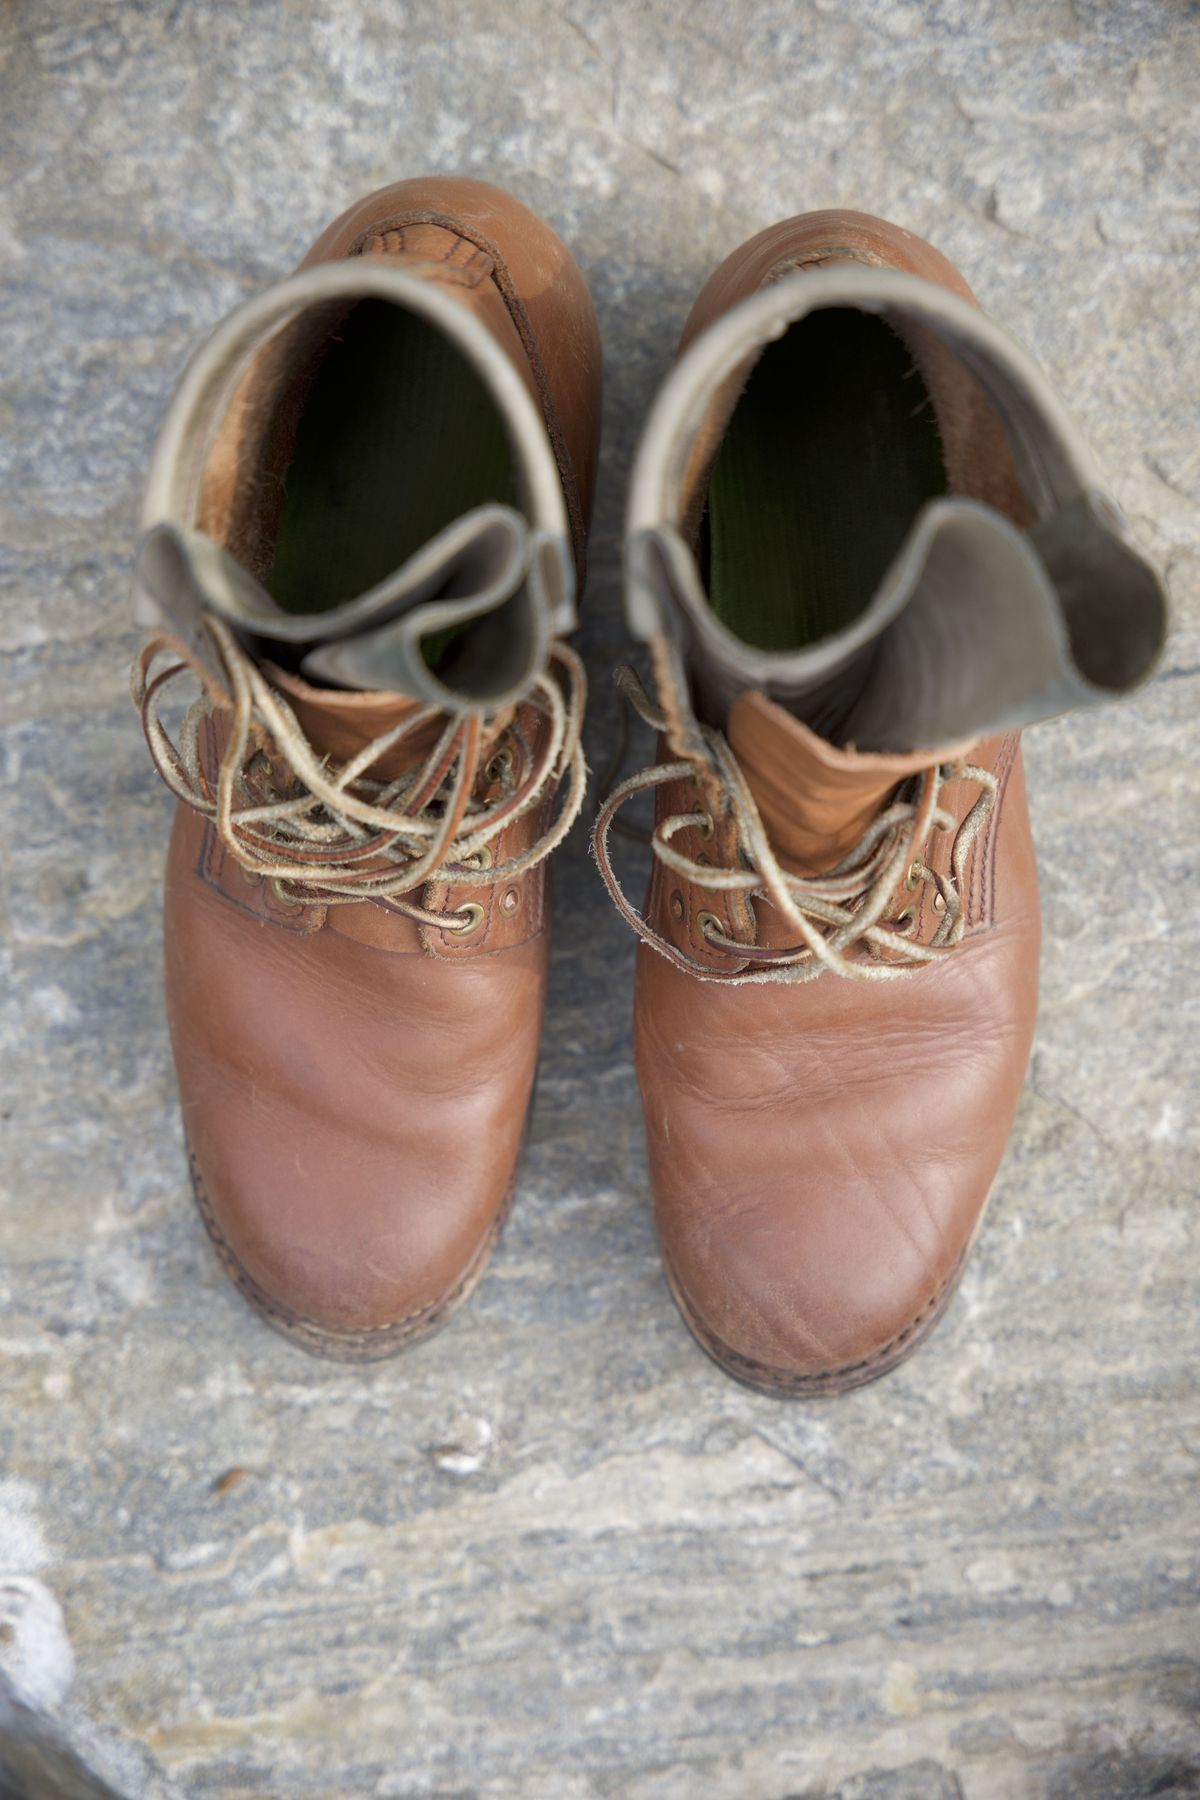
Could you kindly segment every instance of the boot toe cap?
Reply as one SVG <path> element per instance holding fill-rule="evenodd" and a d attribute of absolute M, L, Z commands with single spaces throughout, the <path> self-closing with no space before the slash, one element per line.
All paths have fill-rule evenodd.
<path fill-rule="evenodd" d="M 757 1389 L 792 1394 L 836 1392 L 868 1382 L 901 1362 L 938 1321 L 966 1260 L 966 1243 L 955 1256 L 950 1241 L 924 1248 L 892 1223 L 888 1208 L 817 1205 L 800 1189 L 782 1206 L 773 1198 L 725 1206 L 716 1224 L 710 1211 L 704 1228 L 672 1233 L 663 1250 L 668 1279 L 683 1317 L 699 1343 L 727 1372 Z"/>
<path fill-rule="evenodd" d="M 386 1355 L 439 1326 L 465 1296 L 482 1270 L 508 1207 L 494 1167 L 473 1167 L 464 1155 L 444 1159 L 446 1191 L 433 1191 L 417 1169 L 407 1174 L 403 1157 L 352 1158 L 309 1139 L 301 1155 L 286 1147 L 301 1140 L 283 1139 L 272 1157 L 259 1139 L 252 1162 L 231 1153 L 228 1137 L 222 1144 L 190 1149 L 192 1186 L 202 1218 L 229 1276 L 267 1322 L 305 1347 L 331 1355 L 364 1359 Z"/>

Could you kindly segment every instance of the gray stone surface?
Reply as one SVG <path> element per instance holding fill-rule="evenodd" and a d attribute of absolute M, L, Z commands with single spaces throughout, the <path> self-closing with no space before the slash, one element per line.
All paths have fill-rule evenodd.
<path fill-rule="evenodd" d="M 1100 1799 L 1200 1793 L 1196 1339 L 1196 789 L 1200 459 L 1200 14 L 1181 0 L 958 0 L 736 4 L 404 4 L 402 0 L 23 0 L 0 9 L 0 582 L 3 588 L 3 1211 L 0 1217 L 0 1574 L 36 1576 L 60 1601 L 77 1664 L 73 1704 L 147 1748 L 187 1795 L 522 1800 Z M 1169 568 L 1178 623 L 1164 671 L 1134 705 L 1039 729 L 1028 745 L 1047 925 L 1038 1049 L 988 1226 L 951 1317 L 923 1353 L 885 1383 L 834 1403 L 786 1406 L 735 1389 L 702 1359 L 674 1315 L 655 1260 L 627 1025 L 632 954 L 576 839 L 562 860 L 551 1022 L 518 1208 L 473 1305 L 438 1340 L 366 1373 L 310 1361 L 264 1330 L 220 1276 L 188 1199 L 159 986 L 158 887 L 169 812 L 127 707 L 128 573 L 142 471 L 159 413 L 190 346 L 231 304 L 285 270 L 328 217 L 374 184 L 434 167 L 480 173 L 512 186 L 565 233 L 592 281 L 609 353 L 604 470 L 583 641 L 595 681 L 591 758 L 604 764 L 614 722 L 606 670 L 620 653 L 617 530 L 633 439 L 693 293 L 714 263 L 752 229 L 811 205 L 850 204 L 889 214 L 938 242 L 1065 389 L 1148 545 Z"/>

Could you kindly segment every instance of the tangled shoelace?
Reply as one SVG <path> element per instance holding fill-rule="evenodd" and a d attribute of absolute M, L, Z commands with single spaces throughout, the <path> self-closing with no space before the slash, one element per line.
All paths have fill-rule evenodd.
<path fill-rule="evenodd" d="M 158 635 L 147 643 L 133 667 L 131 687 L 154 763 L 172 793 L 214 824 L 223 845 L 248 874 L 265 879 L 286 904 L 324 906 L 373 900 L 422 925 L 450 931 L 473 930 L 476 917 L 469 906 L 448 914 L 431 911 L 405 896 L 428 883 L 476 888 L 511 881 L 544 859 L 565 837 L 583 805 L 587 774 L 580 739 L 586 688 L 582 663 L 568 647 L 555 641 L 548 665 L 525 699 L 548 723 L 536 747 L 513 721 L 499 750 L 476 714 L 448 714 L 423 704 L 337 769 L 312 749 L 289 703 L 265 678 L 224 621 L 207 614 L 205 624 L 220 663 L 222 683 L 176 638 Z M 532 846 L 501 864 L 492 860 L 492 840 L 533 808 L 565 777 L 569 779 L 557 816 Z M 391 782 L 368 774 L 380 758 L 444 718 L 445 725 L 429 753 Z M 185 677 L 201 686 L 173 740 L 160 715 L 170 690 Z M 230 718 L 213 786 L 202 747 L 201 730 L 218 712 Z M 276 757 L 287 769 L 287 791 L 272 786 Z M 487 798 L 475 796 L 481 771 L 489 777 Z"/>
<path fill-rule="evenodd" d="M 971 764 L 933 767 L 903 785 L 896 799 L 881 811 L 849 854 L 825 874 L 807 878 L 786 872 L 775 855 L 753 797 L 729 746 L 718 732 L 701 726 L 723 802 L 735 824 L 743 867 L 726 869 L 693 861 L 672 846 L 671 839 L 689 827 L 711 832 L 713 818 L 706 808 L 667 817 L 657 824 L 649 842 L 656 858 L 685 881 L 713 893 L 735 893 L 769 900 L 794 928 L 800 941 L 784 948 L 743 943 L 727 936 L 714 918 L 702 925 L 702 937 L 714 949 L 728 952 L 740 966 L 724 972 L 684 953 L 660 934 L 627 900 L 613 868 L 608 838 L 621 807 L 634 796 L 674 782 L 697 779 L 696 765 L 684 759 L 644 769 L 613 788 L 597 814 L 592 842 L 600 872 L 619 911 L 637 935 L 675 965 L 706 981 L 736 985 L 805 982 L 829 971 L 857 981 L 896 979 L 947 956 L 961 939 L 967 922 L 962 897 L 967 856 L 994 806 L 998 782 L 991 772 Z M 902 880 L 910 890 L 932 884 L 944 914 L 929 944 L 914 941 L 883 917 Z M 955 831 L 956 819 L 938 804 L 941 788 L 951 779 L 969 779 L 983 790 L 954 834 L 949 876 L 930 868 L 919 852 L 932 830 Z M 636 713 L 657 733 L 666 729 L 666 719 L 651 703 L 637 674 L 627 666 L 617 671 L 617 685 Z M 866 957 L 847 954 L 861 944 Z"/>

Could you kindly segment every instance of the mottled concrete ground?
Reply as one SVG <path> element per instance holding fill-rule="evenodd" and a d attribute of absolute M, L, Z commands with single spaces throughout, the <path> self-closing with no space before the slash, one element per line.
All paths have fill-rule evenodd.
<path fill-rule="evenodd" d="M 20 1577 L 0 1655 L 39 1702 L 128 1739 L 190 1797 L 487 1796 L 487 1800 L 1106 1799 L 1200 1793 L 1195 1042 L 1197 1038 L 1196 792 L 1200 456 L 1200 13 L 1180 0 L 955 0 L 746 4 L 412 4 L 397 0 L 12 0 L 0 10 L 0 581 L 3 587 L 4 1207 L 0 1222 L 0 1575 Z M 786 1406 L 735 1389 L 701 1358 L 672 1311 L 654 1253 L 627 1026 L 632 951 L 575 839 L 561 863 L 554 985 L 540 1093 L 517 1207 L 491 1275 L 448 1333 L 366 1373 L 310 1361 L 264 1330 L 220 1276 L 188 1199 L 162 1009 L 157 934 L 168 799 L 153 777 L 126 700 L 129 562 L 143 470 L 159 413 L 190 346 L 232 304 L 287 269 L 325 220 L 372 185 L 430 168 L 466 170 L 510 185 L 567 236 L 593 285 L 608 348 L 604 470 L 584 641 L 595 681 L 592 762 L 603 763 L 614 720 L 606 669 L 620 651 L 617 526 L 634 435 L 698 283 L 741 237 L 791 210 L 842 203 L 883 212 L 939 242 L 1066 390 L 1145 540 L 1169 568 L 1178 624 L 1164 671 L 1133 706 L 1038 730 L 1027 744 L 1047 923 L 1038 1048 L 988 1227 L 949 1321 L 922 1355 L 880 1386 L 833 1403 Z"/>

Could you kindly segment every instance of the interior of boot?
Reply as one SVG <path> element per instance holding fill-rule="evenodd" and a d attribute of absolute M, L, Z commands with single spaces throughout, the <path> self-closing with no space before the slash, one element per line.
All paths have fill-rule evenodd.
<path fill-rule="evenodd" d="M 440 531 L 472 508 L 488 502 L 519 505 L 514 456 L 497 403 L 471 364 L 434 324 L 388 301 L 365 298 L 349 312 L 323 356 L 301 410 L 286 475 L 273 562 L 266 585 L 279 606 L 294 613 L 316 613 L 357 597 L 393 572 Z"/>
<path fill-rule="evenodd" d="M 799 649 L 840 631 L 867 607 L 923 504 L 947 490 L 945 459 L 930 396 L 900 337 L 879 317 L 847 308 L 831 308 L 808 314 L 762 352 L 732 413 L 712 470 L 700 544 L 711 604 L 720 621 L 744 642 L 772 652 Z"/>

